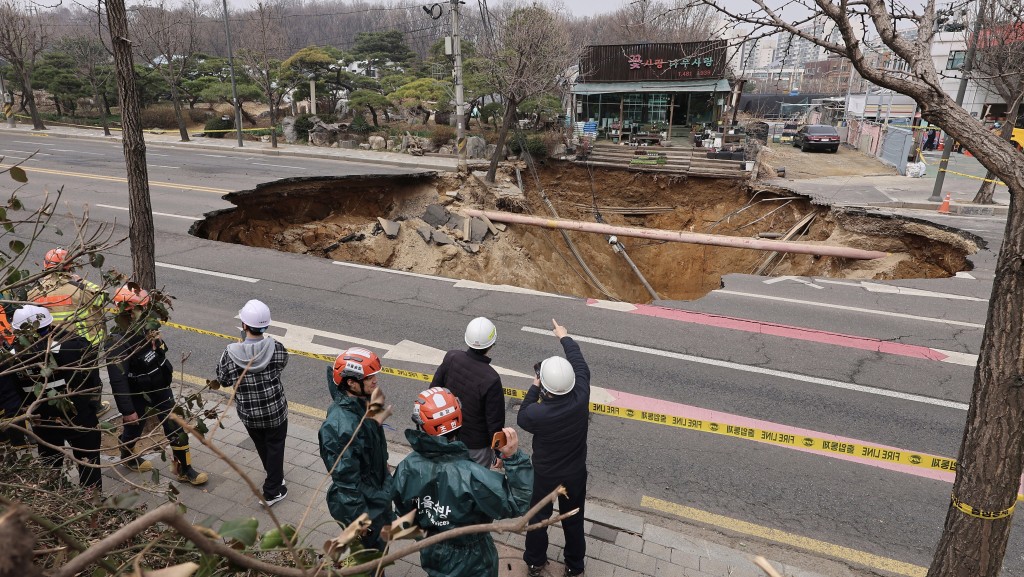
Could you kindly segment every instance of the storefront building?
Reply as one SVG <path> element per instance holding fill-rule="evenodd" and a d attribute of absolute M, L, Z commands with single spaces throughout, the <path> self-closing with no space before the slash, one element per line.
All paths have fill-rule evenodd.
<path fill-rule="evenodd" d="M 694 129 L 717 123 L 730 97 L 731 87 L 726 77 L 726 40 L 688 43 L 651 43 L 624 45 L 599 45 L 586 47 L 580 63 L 579 75 L 573 87 L 573 96 L 576 122 L 596 122 L 598 137 L 619 141 L 637 134 L 663 134 L 678 137 L 686 136 Z"/>

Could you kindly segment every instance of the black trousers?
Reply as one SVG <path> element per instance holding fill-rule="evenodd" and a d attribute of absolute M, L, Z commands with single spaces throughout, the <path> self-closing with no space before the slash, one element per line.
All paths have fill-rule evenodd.
<path fill-rule="evenodd" d="M 133 448 L 135 443 L 143 431 L 146 418 L 154 415 L 161 421 L 163 430 L 168 441 L 172 447 L 188 445 L 188 436 L 174 421 L 168 418 L 169 413 L 175 404 L 173 394 L 168 386 L 157 390 L 130 395 L 130 401 L 139 420 L 124 425 L 120 440 L 128 448 Z"/>
<path fill-rule="evenodd" d="M 38 412 L 41 421 L 33 425 L 33 431 L 41 440 L 58 447 L 63 447 L 65 442 L 71 446 L 74 458 L 98 466 L 100 461 L 101 434 L 98 428 L 98 421 L 92 399 L 84 395 L 77 395 L 69 398 L 74 405 L 74 413 L 69 410 L 66 414 L 55 406 L 45 403 L 40 406 Z M 82 487 L 94 487 L 98 489 L 102 488 L 102 474 L 99 468 L 78 464 L 79 482 Z M 39 443 L 38 450 L 40 458 L 59 471 L 63 466 L 63 453 Z"/>
<path fill-rule="evenodd" d="M 584 532 L 584 509 L 586 494 L 587 473 L 584 473 L 570 477 L 547 476 L 535 473 L 531 507 L 551 492 L 559 485 L 563 485 L 569 493 L 567 497 L 559 496 L 559 511 L 564 513 L 579 508 L 579 513 L 561 521 L 565 542 L 564 554 L 566 567 L 574 573 L 583 572 L 586 547 Z M 523 558 L 528 565 L 539 566 L 546 563 L 548 543 L 547 527 L 526 533 L 526 547 Z M 531 525 L 551 517 L 554 507 L 550 504 L 539 511 L 537 515 L 530 520 Z"/>
<path fill-rule="evenodd" d="M 276 496 L 281 492 L 284 479 L 283 472 L 285 445 L 287 435 L 288 423 L 286 419 L 281 425 L 273 428 L 251 428 L 246 425 L 246 430 L 253 440 L 267 476 L 263 486 L 264 497 L 268 499 Z"/>

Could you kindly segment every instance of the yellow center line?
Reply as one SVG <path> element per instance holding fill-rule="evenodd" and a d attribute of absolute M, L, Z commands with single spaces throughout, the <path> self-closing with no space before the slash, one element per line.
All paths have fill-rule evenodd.
<path fill-rule="evenodd" d="M 20 167 L 27 172 L 55 175 L 112 182 L 127 183 L 127 178 L 63 171 L 34 167 L 27 167 L 23 165 Z M 218 194 L 224 194 L 232 192 L 232 190 L 226 189 L 184 184 L 178 184 L 167 182 L 155 181 L 149 180 L 150 187 L 169 188 L 180 190 L 193 190 L 201 192 L 208 192 Z M 4 164 L 0 163 L 0 168 L 9 168 L 14 165 Z"/>
<path fill-rule="evenodd" d="M 641 506 L 680 517 L 769 541 L 783 544 L 844 561 L 909 577 L 926 577 L 927 568 L 814 539 L 712 513 L 644 495 L 641 499 Z"/>

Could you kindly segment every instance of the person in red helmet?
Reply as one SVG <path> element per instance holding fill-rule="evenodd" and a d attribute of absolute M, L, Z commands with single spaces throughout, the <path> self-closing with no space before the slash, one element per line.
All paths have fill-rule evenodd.
<path fill-rule="evenodd" d="M 178 480 L 194 485 L 204 485 L 208 480 L 208 475 L 195 469 L 192 465 L 187 433 L 168 417 L 175 404 L 172 390 L 173 368 L 166 355 L 168 348 L 157 330 L 147 330 L 145 326 L 147 309 L 151 302 L 150 294 L 136 285 L 126 284 L 116 291 L 112 300 L 117 309 L 108 343 L 108 359 L 107 370 L 112 391 L 123 422 L 120 452 L 123 466 L 142 473 L 153 469 L 152 464 L 134 454 L 134 447 L 143 430 L 145 418 L 151 415 L 159 418 L 172 452 L 172 469 Z"/>
<path fill-rule="evenodd" d="M 519 450 L 516 430 L 510 427 L 502 429 L 507 441 L 499 450 L 504 464 L 499 470 L 485 468 L 472 460 L 469 449 L 457 438 L 464 424 L 460 400 L 446 388 L 432 388 L 419 393 L 414 405 L 412 419 L 418 428 L 405 430 L 405 435 L 413 450 L 396 468 L 394 476 L 394 504 L 399 515 L 416 509 L 416 524 L 430 535 L 464 526 L 484 523 L 525 514 L 529 507 L 533 484 L 533 469 L 530 459 Z M 479 533 L 450 539 L 421 550 L 421 566 L 429 577 L 498 577 L 498 555 L 490 533 Z"/>
<path fill-rule="evenodd" d="M 388 455 L 383 423 L 390 413 L 390 407 L 371 418 L 364 419 L 370 398 L 378 387 L 378 373 L 383 369 L 379 357 L 371 351 L 360 347 L 353 347 L 341 353 L 327 370 L 327 385 L 333 400 L 319 431 L 319 445 L 321 457 L 332 481 L 326 497 L 331 516 L 344 528 L 366 512 L 373 523 L 370 528 L 362 537 L 362 546 L 381 550 L 387 537 L 381 538 L 381 530 L 395 519 L 391 505 L 392 477 L 388 469 Z"/>
<path fill-rule="evenodd" d="M 288 425 L 288 406 L 281 375 L 288 362 L 288 353 L 282 344 L 264 333 L 271 323 L 270 309 L 265 303 L 254 299 L 248 301 L 239 312 L 238 316 L 242 323 L 242 341 L 228 345 L 218 364 L 216 372 L 218 381 L 224 386 L 236 386 L 235 399 L 238 416 L 253 441 L 266 473 L 266 478 L 263 484 L 263 499 L 259 501 L 269 507 L 284 499 L 287 495 L 283 469 Z"/>

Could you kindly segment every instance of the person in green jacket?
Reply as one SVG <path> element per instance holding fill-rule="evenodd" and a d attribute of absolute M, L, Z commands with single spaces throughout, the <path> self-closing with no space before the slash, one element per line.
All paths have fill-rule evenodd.
<path fill-rule="evenodd" d="M 495 468 L 488 469 L 471 460 L 467 446 L 455 439 L 462 422 L 461 404 L 447 388 L 432 388 L 418 394 L 412 417 L 418 428 L 406 430 L 405 435 L 414 450 L 396 468 L 394 478 L 394 504 L 399 515 L 417 509 L 416 524 L 429 535 L 469 525 L 491 522 L 496 519 L 521 516 L 529 509 L 533 480 L 533 469 L 530 459 L 518 449 L 518 438 L 515 429 L 508 427 L 502 430 L 507 439 Z M 498 573 L 498 555 L 490 533 L 479 533 L 450 539 L 421 550 L 421 566 L 429 577 L 496 577 Z"/>
<path fill-rule="evenodd" d="M 364 548 L 382 549 L 381 530 L 395 519 L 391 505 L 392 477 L 388 469 L 388 453 L 382 424 L 390 410 L 386 410 L 374 417 L 365 419 L 357 432 L 356 428 L 367 410 L 367 404 L 377 385 L 377 375 L 382 369 L 379 357 L 367 349 L 355 347 L 342 352 L 327 370 L 327 382 L 333 401 L 319 432 L 320 454 L 332 481 L 327 493 L 327 504 L 332 517 L 343 527 L 348 526 L 363 513 L 367 513 L 372 521 L 371 527 L 361 539 Z M 350 440 L 352 445 L 342 452 Z"/>

